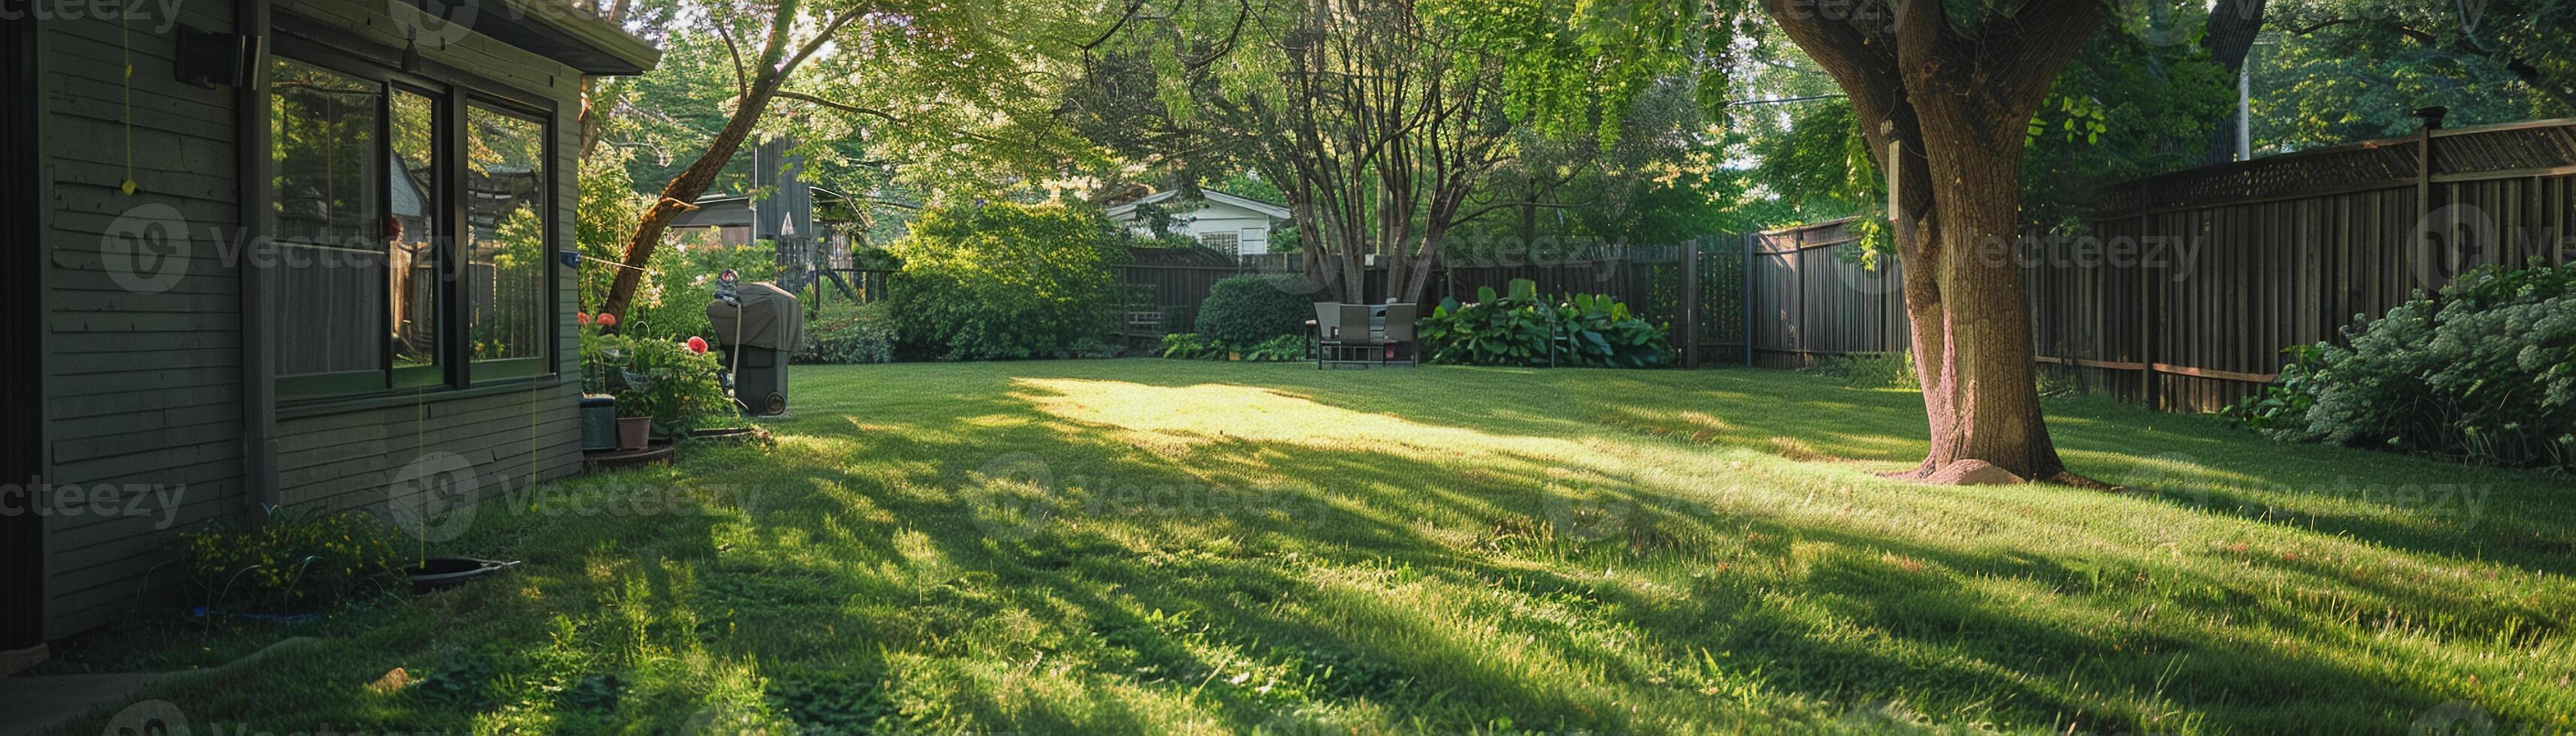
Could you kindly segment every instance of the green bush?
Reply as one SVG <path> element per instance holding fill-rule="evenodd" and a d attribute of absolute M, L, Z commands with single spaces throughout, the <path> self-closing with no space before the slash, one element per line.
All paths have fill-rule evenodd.
<path fill-rule="evenodd" d="M 890 279 L 890 294 L 900 338 L 950 360 L 1033 358 L 1069 355 L 1109 334 L 1113 328 L 1112 310 L 1123 289 L 1110 267 L 1124 260 L 1109 225 L 1097 209 L 1054 204 L 993 203 L 942 207 L 924 211 L 906 237 L 888 247 L 904 264 Z"/>
<path fill-rule="evenodd" d="M 2484 464 L 2576 470 L 2576 269 L 2537 265 L 2517 271 L 2491 267 L 2470 271 L 2435 295 L 2420 294 L 2378 319 L 2355 324 L 2344 331 L 2349 348 L 2328 343 L 2292 348 L 2292 362 L 2266 391 L 2227 409 L 2228 416 L 2278 438 L 2446 456 Z"/>
<path fill-rule="evenodd" d="M 1303 360 L 1310 358 L 1308 338 L 1302 335 L 1281 335 L 1243 349 L 1241 353 L 1243 360 L 1259 362 L 1285 362 Z"/>
<path fill-rule="evenodd" d="M 897 338 L 894 319 L 889 306 L 884 301 L 861 305 L 843 301 L 828 301 L 804 327 L 804 344 L 796 356 L 800 361 L 812 363 L 863 364 L 892 362 Z"/>
<path fill-rule="evenodd" d="M 1279 289 L 1275 279 L 1263 275 L 1247 274 L 1226 278 L 1215 283 L 1201 305 L 1195 324 L 1196 334 L 1230 347 L 1245 348 L 1282 336 L 1300 335 L 1305 329 L 1305 322 L 1314 318 L 1313 301 L 1308 296 Z"/>
<path fill-rule="evenodd" d="M 1824 357 L 1811 371 L 1836 378 L 1854 386 L 1869 388 L 1917 388 L 1920 384 L 1910 351 L 1859 353 Z"/>
<path fill-rule="evenodd" d="M 580 340 L 584 392 L 615 396 L 619 417 L 652 417 L 656 436 L 676 436 L 707 425 L 734 412 L 733 402 L 722 384 L 723 369 L 714 353 L 698 353 L 682 341 L 585 330 Z"/>
<path fill-rule="evenodd" d="M 396 543 L 395 531 L 377 517 L 354 513 L 308 515 L 281 513 L 254 529 L 217 523 L 184 535 L 191 586 L 206 607 L 248 613 L 301 613 L 366 593 L 393 589 L 408 558 Z"/>
<path fill-rule="evenodd" d="M 1249 345 L 1235 346 L 1211 339 L 1196 333 L 1176 333 L 1163 336 L 1163 357 L 1170 359 L 1217 360 L 1237 359 L 1247 362 L 1282 362 L 1302 360 L 1310 358 L 1308 338 L 1301 335 L 1280 335 Z"/>
<path fill-rule="evenodd" d="M 660 248 L 650 263 L 630 314 L 620 315 L 620 333 L 683 341 L 692 336 L 713 340 L 715 336 L 704 310 L 713 300 L 717 277 L 728 267 L 737 271 L 741 283 L 772 281 L 778 276 L 774 243 L 760 241 L 737 247 L 706 243 Z"/>
<path fill-rule="evenodd" d="M 1418 333 L 1428 362 L 1450 364 L 1642 368 L 1666 365 L 1674 355 L 1663 328 L 1631 315 L 1628 306 L 1608 295 L 1575 294 L 1544 301 L 1537 297 L 1534 282 L 1518 278 L 1509 284 L 1510 294 L 1498 297 L 1490 287 L 1479 288 L 1479 302 L 1463 305 L 1450 298 L 1418 323 Z"/>
<path fill-rule="evenodd" d="M 1188 359 L 1192 360 L 1221 359 L 1226 358 L 1227 348 L 1222 344 L 1194 333 L 1175 333 L 1164 335 L 1162 339 L 1163 350 L 1162 357 L 1169 359 Z"/>
<path fill-rule="evenodd" d="M 582 158 L 578 186 L 578 200 L 575 222 L 575 240 L 578 250 L 589 258 L 578 267 L 578 296 L 581 311 L 595 311 L 604 301 L 621 267 L 611 265 L 625 257 L 625 248 L 643 212 L 654 198 L 635 192 L 622 149 L 613 149 Z"/>

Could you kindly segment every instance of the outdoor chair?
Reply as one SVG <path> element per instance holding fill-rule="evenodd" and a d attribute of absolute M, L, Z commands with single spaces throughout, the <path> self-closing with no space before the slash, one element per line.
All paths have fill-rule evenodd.
<path fill-rule="evenodd" d="M 1339 365 L 1351 365 L 1365 362 L 1366 351 L 1375 348 L 1376 342 L 1370 333 L 1368 305 L 1362 304 L 1316 303 L 1316 357 L 1318 369 Z"/>
<path fill-rule="evenodd" d="M 1372 318 L 1378 308 L 1362 304 L 1318 303 L 1315 336 L 1318 369 L 1335 366 L 1395 365 L 1400 361 L 1418 366 L 1415 329 L 1419 306 L 1411 304 L 1384 305 L 1383 318 Z"/>
<path fill-rule="evenodd" d="M 1419 353 L 1416 326 L 1419 316 L 1419 304 L 1388 304 L 1385 311 L 1382 341 L 1385 347 L 1386 362 L 1391 363 L 1400 358 L 1413 366 L 1419 367 Z"/>

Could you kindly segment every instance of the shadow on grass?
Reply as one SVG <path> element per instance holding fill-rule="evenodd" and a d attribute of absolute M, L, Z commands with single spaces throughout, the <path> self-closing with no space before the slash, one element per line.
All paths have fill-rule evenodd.
<path fill-rule="evenodd" d="M 2450 475 L 2414 460 L 2264 444 L 2207 423 L 2079 402 L 2051 405 L 2059 442 L 2082 471 L 2115 479 L 2152 463 L 2157 484 L 2211 489 L 2191 505 L 2052 489 L 1937 489 L 1882 483 L 1868 472 L 1912 463 L 1924 430 L 1915 396 L 1751 372 L 1318 371 L 1123 361 L 850 369 L 800 373 L 800 405 L 774 450 L 696 452 L 682 469 L 614 476 L 602 492 L 655 483 L 703 487 L 714 513 L 592 519 L 500 512 L 459 550 L 530 560 L 517 578 L 393 605 L 346 628 L 329 655 L 291 662 L 264 679 L 322 683 L 264 698 L 208 685 L 157 692 L 197 713 L 262 725 L 669 731 L 711 725 L 855 732 L 891 730 L 1073 732 L 1578 729 L 1616 732 L 1731 731 L 1886 714 L 2049 731 L 2396 731 L 2438 704 L 2466 697 L 2508 719 L 2544 723 L 2563 695 L 2481 687 L 2517 665 L 2544 681 L 2567 667 L 2479 663 L 2499 650 L 2566 653 L 2567 584 L 2544 575 L 2525 587 L 2483 576 L 2563 572 L 2564 555 L 2494 553 L 2500 538 L 2561 520 L 2533 482 L 2501 475 L 2478 528 L 2409 525 L 2420 510 L 2298 493 L 2295 479 L 2341 472 L 2411 479 Z M 386 696 L 362 685 L 392 665 L 421 668 L 431 683 Z M 2219 510 L 2252 504 L 2303 512 L 2299 521 Z"/>

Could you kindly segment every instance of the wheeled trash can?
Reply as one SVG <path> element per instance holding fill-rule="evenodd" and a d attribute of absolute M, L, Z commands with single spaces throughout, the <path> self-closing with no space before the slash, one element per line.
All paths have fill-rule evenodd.
<path fill-rule="evenodd" d="M 801 304 L 794 295 L 770 282 L 744 284 L 727 293 L 723 289 L 705 311 L 721 344 L 720 359 L 730 379 L 735 399 L 749 415 L 776 416 L 787 410 L 787 372 L 790 358 L 800 343 L 803 314 Z"/>

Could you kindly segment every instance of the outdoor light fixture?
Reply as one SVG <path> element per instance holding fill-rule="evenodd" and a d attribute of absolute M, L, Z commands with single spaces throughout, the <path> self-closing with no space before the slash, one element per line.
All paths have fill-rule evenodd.
<path fill-rule="evenodd" d="M 180 81 L 207 87 L 227 86 L 238 87 L 248 83 L 250 72 L 259 53 L 259 38 L 245 34 L 209 31 L 183 25 L 176 29 L 175 77 Z"/>
<path fill-rule="evenodd" d="M 576 268 L 580 267 L 581 255 L 577 250 L 563 250 L 559 252 L 559 257 L 563 265 L 567 268 Z"/>

